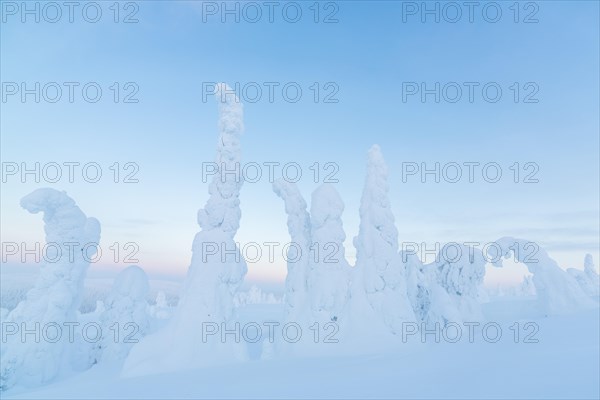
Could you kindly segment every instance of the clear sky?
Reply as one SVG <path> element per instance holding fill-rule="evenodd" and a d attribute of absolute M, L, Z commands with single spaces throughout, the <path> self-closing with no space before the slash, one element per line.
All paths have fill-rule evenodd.
<path fill-rule="evenodd" d="M 264 95 L 255 103 L 251 84 L 244 96 L 246 130 L 242 145 L 245 162 L 297 162 L 303 169 L 299 186 L 308 202 L 316 185 L 310 166 L 319 161 L 322 183 L 325 163 L 336 163 L 337 188 L 346 204 L 344 216 L 348 259 L 353 262 L 352 238 L 358 233 L 358 210 L 365 171 L 366 152 L 372 144 L 379 143 L 390 168 L 390 195 L 401 242 L 420 242 L 477 241 L 484 243 L 508 235 L 536 241 L 564 266 L 582 267 L 584 254 L 590 252 L 599 263 L 599 7 L 596 1 L 548 1 L 520 3 L 518 16 L 512 2 L 498 2 L 502 16 L 493 24 L 494 10 L 479 2 L 470 23 L 467 7 L 454 24 L 455 10 L 446 3 L 426 3 L 440 9 L 440 22 L 420 9 L 422 2 L 366 1 L 299 2 L 303 17 L 291 24 L 296 9 L 278 1 L 270 23 L 267 6 L 257 1 L 263 15 L 254 24 L 255 11 L 240 4 L 240 23 L 230 14 L 222 15 L 222 2 L 144 1 L 122 4 L 116 23 L 113 2 L 98 2 L 103 13 L 98 23 L 87 22 L 81 13 L 85 2 L 74 10 L 72 24 L 66 7 L 56 24 L 46 21 L 57 17 L 56 10 L 40 8 L 40 23 L 21 9 L 21 2 L 3 2 L 1 32 L 1 155 L 4 173 L 10 162 L 33 168 L 33 163 L 96 162 L 104 174 L 98 183 L 86 182 L 77 166 L 73 183 L 68 182 L 66 165 L 62 167 L 63 178 L 57 183 L 18 174 L 4 177 L 0 199 L 2 242 L 43 241 L 42 219 L 19 208 L 19 199 L 39 186 L 66 190 L 88 216 L 98 217 L 102 225 L 102 247 L 108 254 L 95 268 L 114 268 L 107 246 L 134 242 L 139 246 L 138 263 L 151 273 L 184 274 L 190 261 L 193 236 L 199 230 L 195 215 L 208 198 L 208 184 L 202 181 L 202 163 L 214 161 L 217 135 L 217 107 L 213 98 L 202 99 L 203 82 L 258 83 Z M 240 243 L 289 242 L 283 204 L 272 191 L 264 166 L 262 180 L 244 185 L 241 194 L 242 222 L 237 238 Z M 418 175 L 402 179 L 403 163 L 426 163 L 431 169 L 437 161 L 442 166 L 473 162 L 498 164 L 504 173 L 497 184 L 485 181 L 478 166 L 472 184 L 465 173 L 459 183 L 435 182 L 431 175 L 424 184 Z M 274 282 L 285 278 L 285 262 L 281 258 L 249 264 L 249 279 Z M 113 163 L 119 162 L 121 182 L 132 169 L 123 169 L 126 162 L 136 163 L 138 183 L 114 183 Z M 414 81 L 432 90 L 439 81 L 441 99 L 406 94 Z M 285 101 L 280 87 L 295 81 L 304 93 L 298 102 Z M 83 97 L 81 87 L 93 81 L 103 90 L 99 102 L 91 103 Z M 485 99 L 481 88 L 491 82 L 492 89 L 500 86 L 503 95 L 496 103 Z M 40 103 L 30 94 L 21 99 L 22 82 L 31 90 L 40 81 Z M 271 103 L 265 82 L 279 83 Z M 65 82 L 77 82 L 72 103 Z M 465 82 L 476 83 L 472 103 Z M 519 162 L 519 183 L 513 183 L 515 162 Z M 56 84 L 62 87 L 62 97 L 54 104 Z M 462 87 L 462 96 L 453 104 L 456 85 Z M 538 183 L 522 182 L 532 171 Z M 87 8 L 86 19 L 93 20 L 95 8 Z M 314 82 L 320 87 L 316 103 Z M 127 16 L 138 23 L 122 23 Z"/>

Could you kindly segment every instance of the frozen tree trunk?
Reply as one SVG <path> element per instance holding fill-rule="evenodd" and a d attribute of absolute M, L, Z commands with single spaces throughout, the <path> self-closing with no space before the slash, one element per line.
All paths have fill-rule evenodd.
<path fill-rule="evenodd" d="M 311 308 L 311 316 L 320 323 L 338 320 L 347 301 L 349 293 L 349 281 L 350 267 L 346 260 L 345 255 L 344 241 L 346 237 L 341 218 L 344 208 L 344 203 L 335 189 L 331 184 L 323 184 L 313 191 L 311 205 L 311 255 L 309 275 L 309 292 Z"/>
<path fill-rule="evenodd" d="M 508 237 L 504 237 L 496 241 L 501 250 L 500 256 L 507 258 L 513 253 L 517 262 L 524 263 L 532 275 L 541 311 L 548 315 L 568 313 L 578 309 L 597 306 L 582 290 L 575 279 L 568 273 L 560 268 L 556 262 L 548 256 L 545 250 L 530 241 Z M 494 264 L 502 267 L 502 257 L 498 257 Z"/>
<path fill-rule="evenodd" d="M 234 240 L 241 218 L 239 195 L 242 184 L 242 175 L 231 172 L 240 170 L 241 155 L 240 140 L 243 130 L 243 106 L 227 85 L 218 84 L 215 95 L 219 103 L 219 135 L 216 162 L 218 170 L 209 187 L 210 196 L 204 209 L 198 211 L 198 221 L 201 231 L 195 235 L 192 247 L 192 258 L 180 302 L 172 318 L 164 329 L 143 339 L 138 345 L 134 346 L 124 365 L 124 374 L 130 376 L 156 372 L 168 371 L 226 362 L 246 357 L 243 348 L 230 336 L 224 340 L 220 340 L 220 335 L 211 336 L 211 342 L 202 343 L 201 336 L 207 325 L 222 327 L 232 318 L 234 294 L 242 282 L 247 270 L 247 266 Z"/>
<path fill-rule="evenodd" d="M 100 236 L 100 224 L 96 219 L 87 217 L 67 194 L 50 188 L 36 190 L 21 200 L 21 206 L 31 213 L 43 212 L 45 227 L 47 250 L 45 259 L 34 287 L 28 292 L 26 297 L 6 318 L 5 323 L 18 327 L 19 331 L 26 329 L 32 330 L 43 331 L 44 327 L 54 326 L 51 331 L 56 332 L 57 325 L 63 332 L 58 341 L 54 342 L 54 334 L 51 339 L 41 337 L 37 344 L 33 334 L 27 336 L 25 341 L 21 341 L 21 335 L 11 335 L 1 347 L 0 388 L 4 390 L 16 384 L 31 386 L 43 384 L 54 378 L 63 366 L 68 367 L 68 324 L 77 322 L 76 312 L 80 304 L 83 291 L 83 283 L 88 266 L 95 256 Z"/>
<path fill-rule="evenodd" d="M 288 216 L 287 226 L 291 239 L 291 244 L 287 252 L 287 269 L 285 303 L 285 316 L 286 320 L 296 320 L 305 314 L 307 291 L 307 275 L 309 266 L 311 237 L 310 239 L 310 216 L 307 210 L 307 204 L 295 184 L 287 182 L 283 180 L 279 180 L 273 183 L 273 190 L 285 202 L 285 209 Z"/>
<path fill-rule="evenodd" d="M 367 174 L 360 207 L 360 225 L 358 237 L 353 238 L 357 253 L 356 269 L 361 281 L 355 284 L 362 286 L 365 291 L 372 307 L 381 317 L 392 332 L 397 333 L 401 331 L 402 323 L 415 321 L 415 316 L 407 294 L 406 278 L 404 268 L 398 253 L 398 233 L 394 223 L 395 219 L 391 209 L 388 195 L 387 168 L 379 147 L 375 144 L 370 150 L 368 154 Z"/>

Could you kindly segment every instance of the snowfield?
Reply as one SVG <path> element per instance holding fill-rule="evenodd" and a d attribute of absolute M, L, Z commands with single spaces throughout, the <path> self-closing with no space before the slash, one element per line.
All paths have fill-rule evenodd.
<path fill-rule="evenodd" d="M 412 340 L 397 350 L 378 354 L 269 360 L 252 360 L 241 363 L 207 367 L 173 373 L 123 379 L 119 377 L 120 364 L 97 365 L 85 372 L 37 390 L 16 389 L 2 395 L 7 399 L 34 399 L 57 398 L 83 399 L 118 398 L 416 398 L 518 398 L 597 399 L 600 395 L 598 379 L 600 372 L 598 360 L 600 356 L 598 309 L 567 316 L 541 317 L 532 310 L 532 301 L 524 300 L 488 302 L 483 309 L 487 319 L 497 321 L 503 328 L 503 337 L 498 343 L 487 343 L 477 332 L 474 343 L 434 343 L 432 339 L 421 345 L 419 338 Z M 516 321 L 527 322 L 532 321 L 540 325 L 536 336 L 538 343 L 515 343 L 509 327 Z M 268 319 L 281 314 L 281 305 L 246 306 L 239 314 L 242 320 L 256 320 L 257 316 Z"/>

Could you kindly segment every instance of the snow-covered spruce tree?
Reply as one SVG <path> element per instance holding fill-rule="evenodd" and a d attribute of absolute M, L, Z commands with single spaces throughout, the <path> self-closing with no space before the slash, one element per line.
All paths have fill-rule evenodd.
<path fill-rule="evenodd" d="M 415 315 L 407 295 L 405 271 L 398 252 L 398 234 L 388 195 L 389 190 L 387 181 L 388 171 L 379 147 L 375 144 L 368 152 L 367 174 L 360 207 L 360 226 L 358 236 L 354 238 L 354 245 L 357 252 L 356 271 L 372 307 L 393 333 L 400 333 L 403 322 L 415 322 Z"/>
<path fill-rule="evenodd" d="M 597 303 L 590 299 L 582 290 L 575 279 L 568 273 L 559 267 L 555 260 L 549 257 L 546 251 L 534 242 L 510 237 L 503 237 L 495 242 L 501 249 L 500 257 L 493 260 L 496 266 L 502 267 L 502 257 L 509 258 L 512 253 L 516 261 L 524 263 L 532 274 L 540 310 L 547 315 L 568 313 L 581 308 L 596 307 Z"/>
<path fill-rule="evenodd" d="M 100 318 L 100 324 L 102 328 L 102 336 L 100 346 L 100 361 L 115 361 L 124 359 L 128 354 L 132 346 L 148 333 L 149 323 L 147 296 L 149 289 L 149 284 L 147 276 L 143 269 L 134 265 L 128 267 L 119 273 L 115 279 L 113 286 L 105 302 L 105 309 Z"/>
<path fill-rule="evenodd" d="M 586 254 L 584 261 L 584 271 L 574 268 L 570 268 L 566 270 L 577 282 L 585 294 L 591 297 L 596 297 L 600 295 L 600 278 L 595 269 L 592 256 L 590 254 Z"/>
<path fill-rule="evenodd" d="M 596 270 L 595 265 L 594 267 L 593 259 L 591 254 L 586 254 L 584 261 L 584 271 L 590 283 L 590 288 L 588 294 L 591 296 L 600 296 L 600 276 Z"/>
<path fill-rule="evenodd" d="M 157 294 L 155 301 L 155 305 L 150 307 L 152 317 L 159 320 L 168 319 L 170 316 L 170 310 L 169 306 L 165 292 L 161 290 Z"/>
<path fill-rule="evenodd" d="M 243 106 L 227 85 L 219 84 L 216 91 L 216 97 L 219 103 L 219 139 L 217 143 L 217 161 L 218 171 L 211 183 L 209 189 L 210 196 L 204 209 L 198 211 L 198 220 L 201 230 L 194 239 L 192 250 L 193 254 L 184 292 L 177 312 L 187 316 L 197 315 L 198 321 L 226 321 L 231 317 L 233 309 L 233 297 L 247 271 L 247 265 L 234 241 L 234 237 L 239 227 L 241 216 L 239 196 L 243 181 L 241 174 L 235 174 L 230 171 L 240 170 L 241 157 L 240 140 L 243 130 Z"/>
<path fill-rule="evenodd" d="M 407 294 L 412 306 L 415 317 L 418 321 L 426 321 L 431 305 L 431 295 L 428 283 L 423 269 L 423 265 L 420 259 L 414 254 L 404 252 L 400 252 L 399 256 L 403 264 L 405 269 L 407 288 Z"/>
<path fill-rule="evenodd" d="M 424 266 L 419 258 L 414 253 L 408 252 L 400 252 L 400 257 L 405 267 L 408 292 L 408 296 L 412 305 L 417 320 L 426 323 L 426 325 L 432 327 L 438 324 L 442 327 L 449 322 L 458 322 L 462 321 L 459 310 L 446 291 L 438 282 L 435 265 L 430 265 Z"/>
<path fill-rule="evenodd" d="M 285 303 L 285 320 L 297 320 L 306 314 L 307 282 L 309 266 L 311 241 L 310 236 L 310 216 L 307 210 L 307 204 L 295 184 L 279 179 L 273 183 L 273 190 L 285 202 L 285 210 L 288 216 L 287 225 L 291 240 L 287 253 L 287 269 Z"/>
<path fill-rule="evenodd" d="M 480 249 L 456 243 L 451 243 L 442 247 L 435 263 L 436 267 L 437 281 L 446 291 L 456 306 L 463 321 L 479 321 L 483 319 L 479 297 L 480 286 L 482 285 L 485 272 L 485 267 L 486 261 Z"/>
<path fill-rule="evenodd" d="M 38 323 L 38 331 L 50 325 L 59 327 L 63 330 L 68 329 L 65 324 L 77 323 L 76 313 L 82 298 L 84 278 L 88 267 L 95 255 L 100 237 L 100 224 L 96 219 L 87 217 L 66 193 L 48 188 L 36 190 L 21 200 L 21 206 L 31 213 L 43 212 L 47 245 L 45 259 L 34 287 L 28 292 L 26 297 L 6 318 L 5 323 L 17 324 L 19 331 L 24 329 L 35 330 Z M 6 343 L 1 345 L 0 366 L 0 389 L 4 390 L 16 384 L 31 386 L 43 384 L 51 380 L 59 373 L 61 368 L 68 365 L 69 351 L 68 335 L 64 334 L 54 343 L 54 338 L 35 340 L 34 334 L 27 336 L 25 341 L 21 341 L 21 335 L 9 335 Z"/>
<path fill-rule="evenodd" d="M 596 272 L 596 269 L 594 264 L 592 255 L 587 253 L 584 259 L 584 271 L 588 277 L 592 280 L 598 280 L 599 276 L 598 272 Z"/>
<path fill-rule="evenodd" d="M 312 193 L 311 208 L 311 250 L 309 267 L 308 290 L 310 299 L 311 315 L 315 322 L 324 323 L 332 321 L 337 321 L 346 304 L 349 294 L 349 281 L 350 267 L 345 257 L 345 248 L 343 243 L 346 237 L 341 218 L 345 205 L 332 184 L 322 184 Z"/>
<path fill-rule="evenodd" d="M 219 106 L 219 133 L 216 162 L 218 170 L 209 187 L 210 196 L 204 209 L 199 210 L 197 219 L 202 230 L 195 236 L 192 247 L 192 258 L 179 304 L 167 326 L 155 334 L 148 336 L 132 349 L 125 363 L 123 373 L 130 376 L 226 362 L 246 357 L 243 347 L 230 336 L 221 342 L 221 335 L 211 336 L 205 344 L 202 340 L 202 333 L 208 323 L 221 328 L 222 324 L 231 320 L 233 312 L 233 298 L 247 271 L 247 266 L 234 240 L 241 217 L 239 195 L 242 184 L 242 176 L 231 172 L 240 170 L 241 155 L 240 140 L 243 130 L 243 106 L 227 85 L 218 83 L 215 93 Z"/>

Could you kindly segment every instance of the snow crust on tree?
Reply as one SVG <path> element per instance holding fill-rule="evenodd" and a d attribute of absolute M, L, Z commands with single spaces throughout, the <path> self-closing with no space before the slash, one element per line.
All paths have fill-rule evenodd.
<path fill-rule="evenodd" d="M 83 283 L 90 261 L 94 259 L 100 237 L 100 223 L 94 218 L 88 218 L 66 193 L 49 188 L 41 188 L 22 198 L 20 203 L 23 208 L 32 213 L 42 212 L 47 243 L 46 262 L 41 265 L 40 274 L 33 288 L 27 292 L 26 298 L 22 301 L 6 316 L 5 323 L 17 323 L 20 330 L 24 325 L 28 329 L 34 329 L 35 325 L 56 324 L 64 328 L 64 323 L 77 323 L 77 311 L 83 295 Z M 60 335 L 60 339 L 54 343 L 47 340 L 26 340 L 22 343 L 20 335 L 11 335 L 1 347 L 0 374 L 0 389 L 6 389 L 16 384 L 28 386 L 40 385 L 53 379 L 69 361 L 69 350 L 68 335 Z"/>
<path fill-rule="evenodd" d="M 231 362 L 245 357 L 244 344 L 231 341 L 221 341 L 217 338 L 209 343 L 197 343 L 203 329 L 203 324 L 212 323 L 219 325 L 230 320 L 233 315 L 233 298 L 247 271 L 247 265 L 234 240 L 241 218 L 239 195 L 243 181 L 241 175 L 230 172 L 240 169 L 241 157 L 240 139 L 243 131 L 243 106 L 227 84 L 218 84 L 214 93 L 219 105 L 219 133 L 216 162 L 218 170 L 209 186 L 209 198 L 205 207 L 198 212 L 198 222 L 202 230 L 196 234 L 192 246 L 192 258 L 180 300 L 173 316 L 165 328 L 145 338 L 132 349 L 123 367 L 123 375 L 128 376 Z"/>
<path fill-rule="evenodd" d="M 548 315 L 569 313 L 582 308 L 594 307 L 598 305 L 586 295 L 572 276 L 558 266 L 555 260 L 549 257 L 548 253 L 533 242 L 511 237 L 503 237 L 495 242 L 501 247 L 501 256 L 508 258 L 512 253 L 517 261 L 525 264 L 532 274 L 539 304 L 541 311 Z M 502 266 L 502 257 L 495 257 L 499 259 L 493 263 L 497 266 Z"/>
<path fill-rule="evenodd" d="M 359 234 L 353 239 L 357 254 L 356 268 L 357 280 L 352 284 L 363 288 L 373 309 L 383 320 L 392 332 L 397 333 L 401 331 L 402 323 L 415 321 L 415 316 L 407 292 L 405 270 L 398 252 L 398 234 L 388 195 L 389 187 L 387 182 L 388 170 L 378 145 L 374 145 L 368 152 L 367 174 L 363 191 L 360 208 L 360 221 Z"/>
<path fill-rule="evenodd" d="M 572 268 L 567 269 L 567 271 L 577 282 L 584 293 L 591 297 L 596 297 L 600 295 L 600 278 L 598 273 L 597 273 L 594 265 L 592 256 L 590 254 L 586 254 L 584 261 L 584 270 L 582 271 L 578 269 Z"/>
<path fill-rule="evenodd" d="M 307 304 L 308 276 L 309 269 L 311 238 L 311 224 L 306 202 L 295 184 L 279 179 L 273 183 L 273 191 L 284 201 L 286 214 L 288 215 L 287 225 L 291 240 L 287 253 L 287 270 L 285 300 L 285 319 L 290 320 L 305 316 Z"/>

